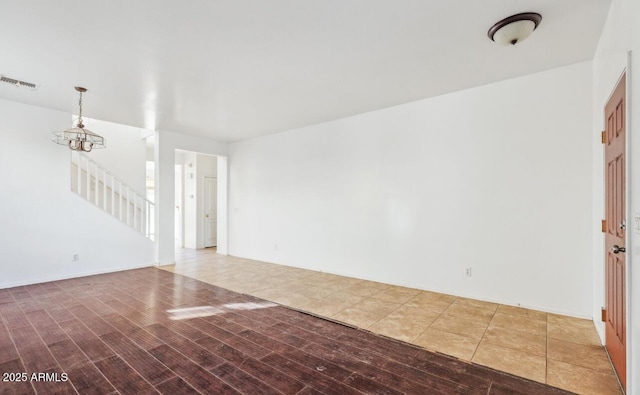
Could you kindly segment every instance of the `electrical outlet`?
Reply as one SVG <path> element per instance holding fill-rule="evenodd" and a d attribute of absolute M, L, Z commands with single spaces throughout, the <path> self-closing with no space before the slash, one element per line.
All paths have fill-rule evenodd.
<path fill-rule="evenodd" d="M 76 253 L 72 255 L 72 261 L 79 261 L 79 255 Z"/>
<path fill-rule="evenodd" d="M 465 276 L 467 277 L 471 277 L 472 275 L 472 268 L 470 267 L 466 268 L 465 269 Z"/>

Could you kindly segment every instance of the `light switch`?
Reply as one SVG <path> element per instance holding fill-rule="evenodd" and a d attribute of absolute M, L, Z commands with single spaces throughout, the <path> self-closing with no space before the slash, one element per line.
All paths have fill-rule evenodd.
<path fill-rule="evenodd" d="M 636 213 L 634 214 L 633 223 L 633 227 L 634 233 L 639 233 L 640 235 L 640 213 Z"/>

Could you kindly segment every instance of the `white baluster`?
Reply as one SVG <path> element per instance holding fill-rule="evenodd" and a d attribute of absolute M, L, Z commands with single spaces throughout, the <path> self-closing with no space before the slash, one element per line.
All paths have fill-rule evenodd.
<path fill-rule="evenodd" d="M 142 221 L 143 225 L 142 226 L 141 233 L 146 236 L 147 230 L 147 208 L 148 202 L 145 200 L 143 200 L 143 210 L 141 214 L 142 214 Z"/>
<path fill-rule="evenodd" d="M 151 203 L 147 201 L 147 228 L 146 235 L 149 239 L 151 237 L 152 229 L 151 223 L 152 219 L 153 211 L 153 207 Z"/>
<path fill-rule="evenodd" d="M 129 188 L 127 185 L 126 190 L 126 208 L 127 206 L 126 215 L 126 222 L 129 226 L 131 224 L 130 219 L 130 203 L 129 192 Z"/>
<path fill-rule="evenodd" d="M 99 187 L 98 182 L 98 171 L 99 171 L 98 167 L 94 162 L 94 174 L 92 178 L 93 179 L 94 189 L 94 200 L 95 204 L 99 206 L 99 196 L 98 191 Z"/>
<path fill-rule="evenodd" d="M 87 200 L 91 201 L 90 190 L 90 164 L 87 157 L 86 159 L 85 157 L 86 163 L 86 196 Z"/>
<path fill-rule="evenodd" d="M 81 187 L 82 183 L 81 170 L 82 170 L 81 165 L 81 156 L 79 153 L 75 153 L 75 155 L 77 159 L 77 181 L 76 183 L 77 191 L 76 191 L 78 195 L 82 196 L 82 191 Z"/>
<path fill-rule="evenodd" d="M 107 173 L 103 168 L 103 208 L 106 212 L 107 210 Z"/>
<path fill-rule="evenodd" d="M 123 221 L 122 201 L 122 185 L 121 181 L 118 181 L 118 190 L 119 194 L 118 201 L 118 207 L 119 209 L 118 216 L 121 221 Z"/>
<path fill-rule="evenodd" d="M 136 230 L 140 231 L 142 230 L 141 219 L 142 210 L 141 206 L 139 206 L 140 201 L 140 197 L 139 197 L 136 192 L 136 199 L 135 197 L 136 205 Z"/>
<path fill-rule="evenodd" d="M 115 176 L 111 175 L 111 212 L 112 216 L 115 216 Z"/>

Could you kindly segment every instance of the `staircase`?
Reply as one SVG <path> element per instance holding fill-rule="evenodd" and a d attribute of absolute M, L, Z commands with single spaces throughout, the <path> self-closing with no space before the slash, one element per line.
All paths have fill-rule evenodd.
<path fill-rule="evenodd" d="M 98 163 L 83 153 L 73 151 L 71 158 L 71 190 L 75 193 L 109 214 L 123 222 L 149 239 L 154 241 L 154 204 L 123 181 L 111 173 Z"/>

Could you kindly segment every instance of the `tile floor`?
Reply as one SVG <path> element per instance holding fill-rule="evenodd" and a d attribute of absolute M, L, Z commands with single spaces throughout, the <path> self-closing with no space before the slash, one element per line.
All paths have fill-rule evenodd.
<path fill-rule="evenodd" d="M 468 361 L 582 394 L 622 394 L 620 386 L 591 321 L 520 308 L 403 287 L 216 254 L 215 249 L 197 250 L 177 250 L 176 264 L 160 267 L 165 270 L 181 274 L 234 291 L 254 296 L 383 335 Z"/>
<path fill-rule="evenodd" d="M 0 394 L 247 394 L 348 395 L 381 394 L 396 395 L 405 394 L 562 395 L 568 392 L 554 387 L 473 364 L 307 314 L 248 295 L 238 293 L 181 275 L 153 268 L 144 268 L 0 290 Z M 47 373 L 50 380 L 32 379 L 32 373 Z"/>

